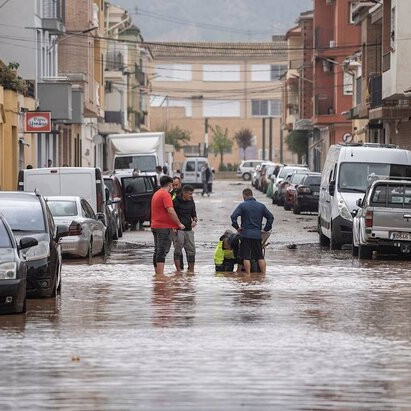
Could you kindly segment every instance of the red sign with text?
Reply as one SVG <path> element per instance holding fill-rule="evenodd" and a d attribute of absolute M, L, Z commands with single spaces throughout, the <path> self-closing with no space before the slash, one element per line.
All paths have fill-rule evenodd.
<path fill-rule="evenodd" d="M 51 120 L 51 112 L 26 112 L 25 119 L 25 133 L 51 133 L 52 129 Z"/>

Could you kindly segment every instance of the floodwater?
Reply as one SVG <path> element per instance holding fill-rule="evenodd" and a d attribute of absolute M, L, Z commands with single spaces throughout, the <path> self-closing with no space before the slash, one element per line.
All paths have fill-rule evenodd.
<path fill-rule="evenodd" d="M 163 278 L 154 277 L 150 263 L 152 251 L 150 233 L 127 233 L 125 240 L 114 248 L 105 265 L 97 259 L 92 266 L 72 261 L 64 267 L 62 295 L 58 299 L 29 300 L 27 316 L 0 316 L 0 410 L 54 408 L 71 410 L 136 409 L 213 409 L 344 410 L 376 410 L 411 409 L 411 272 L 408 261 L 380 260 L 361 262 L 352 259 L 348 251 L 331 253 L 318 247 L 311 229 L 315 224 L 315 216 L 297 217 L 274 208 L 277 228 L 267 252 L 269 266 L 267 275 L 216 274 L 211 260 L 217 234 L 227 226 L 225 219 L 236 203 L 241 186 L 218 184 L 216 189 L 224 187 L 221 206 L 216 197 L 198 200 L 199 215 L 203 214 L 203 223 L 198 232 L 198 263 L 195 275 L 173 273 L 171 264 Z M 290 251 L 285 245 L 291 242 L 296 244 L 296 249 Z M 287 238 L 287 226 L 292 234 Z"/>

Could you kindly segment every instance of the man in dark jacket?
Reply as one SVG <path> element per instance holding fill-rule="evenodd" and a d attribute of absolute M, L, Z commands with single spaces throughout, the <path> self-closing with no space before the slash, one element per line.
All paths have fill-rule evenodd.
<path fill-rule="evenodd" d="M 267 221 L 263 231 L 267 232 L 272 229 L 274 218 L 272 214 L 265 205 L 257 201 L 253 196 L 251 189 L 246 188 L 243 192 L 243 196 L 244 202 L 238 206 L 231 216 L 232 226 L 241 234 L 240 256 L 243 260 L 244 269 L 248 275 L 251 271 L 251 260 L 257 260 L 261 273 L 266 274 L 266 265 L 262 245 L 262 227 L 263 217 Z M 238 217 L 241 217 L 241 228 L 238 224 Z"/>
<path fill-rule="evenodd" d="M 181 194 L 176 196 L 176 197 L 173 201 L 175 211 L 181 222 L 186 227 L 182 230 L 178 230 L 174 236 L 174 260 L 177 271 L 181 271 L 181 264 L 183 249 L 185 250 L 187 256 L 188 266 L 188 272 L 194 272 L 195 256 L 196 252 L 193 228 L 197 225 L 197 217 L 195 204 L 193 197 L 194 188 L 189 185 L 184 186 Z"/>

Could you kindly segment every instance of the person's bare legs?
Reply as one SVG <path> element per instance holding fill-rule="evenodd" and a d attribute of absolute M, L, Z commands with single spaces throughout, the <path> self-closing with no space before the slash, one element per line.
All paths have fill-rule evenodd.
<path fill-rule="evenodd" d="M 250 274 L 251 272 L 251 261 L 249 260 L 243 260 L 243 263 L 246 274 Z"/>
<path fill-rule="evenodd" d="M 163 263 L 157 262 L 155 267 L 155 271 L 156 275 L 164 275 L 164 271 L 165 263 Z"/>
<path fill-rule="evenodd" d="M 261 272 L 264 276 L 266 273 L 266 263 L 265 259 L 260 259 L 262 260 L 258 260 L 258 264 Z"/>
<path fill-rule="evenodd" d="M 193 262 L 189 262 L 188 265 L 188 273 L 194 273 L 194 271 L 195 263 Z"/>
<path fill-rule="evenodd" d="M 177 258 L 179 259 L 175 259 L 174 261 L 176 269 L 177 272 L 181 272 L 181 258 Z"/>

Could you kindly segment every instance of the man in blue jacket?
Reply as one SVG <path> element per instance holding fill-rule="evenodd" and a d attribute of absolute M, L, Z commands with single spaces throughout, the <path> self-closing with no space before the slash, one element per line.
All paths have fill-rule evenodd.
<path fill-rule="evenodd" d="M 264 231 L 269 232 L 272 228 L 274 217 L 264 204 L 257 201 L 253 196 L 252 190 L 247 188 L 243 192 L 243 196 L 244 202 L 237 207 L 231 216 L 232 226 L 241 234 L 240 256 L 243 260 L 244 269 L 248 275 L 251 271 L 251 260 L 257 260 L 261 273 L 266 274 L 266 263 L 264 257 L 262 246 L 262 226 L 263 218 L 267 219 Z M 241 228 L 238 224 L 238 217 L 241 217 Z"/>

